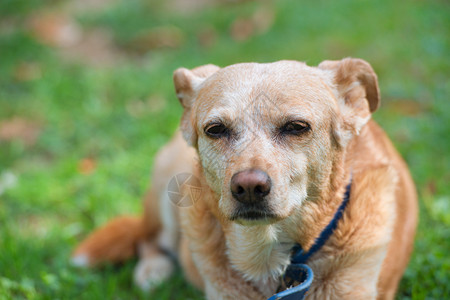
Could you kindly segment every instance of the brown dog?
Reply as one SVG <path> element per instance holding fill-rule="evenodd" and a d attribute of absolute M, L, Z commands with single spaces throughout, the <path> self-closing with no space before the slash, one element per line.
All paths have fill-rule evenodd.
<path fill-rule="evenodd" d="M 314 279 L 307 295 L 307 299 L 392 299 L 410 256 L 417 220 L 417 203 L 414 185 L 406 165 L 382 130 L 369 118 L 379 105 L 379 92 L 376 74 L 368 63 L 358 59 L 346 59 L 339 61 L 324 61 L 316 68 L 294 61 L 283 61 L 267 64 L 245 63 L 222 68 L 208 65 L 189 70 L 182 68 L 175 71 L 174 80 L 177 95 L 184 108 L 179 134 L 158 154 L 153 179 L 153 187 L 146 198 L 144 218 L 124 217 L 113 221 L 94 233 L 76 249 L 73 260 L 77 265 L 94 265 L 106 261 L 116 262 L 129 258 L 138 247 L 141 258 L 135 272 L 135 280 L 141 287 L 149 289 L 169 277 L 173 268 L 171 254 L 179 259 L 189 280 L 204 291 L 208 299 L 266 299 L 274 294 L 281 285 L 281 278 L 290 263 L 291 250 L 297 243 L 307 252 L 330 221 L 343 201 L 346 185 L 351 185 L 350 197 L 336 228 L 323 246 L 308 259 L 307 263 L 314 272 Z M 181 173 L 193 174 L 201 191 L 191 207 L 178 207 L 170 201 L 167 186 L 170 179 Z M 185 183 L 180 193 L 187 193 Z"/>

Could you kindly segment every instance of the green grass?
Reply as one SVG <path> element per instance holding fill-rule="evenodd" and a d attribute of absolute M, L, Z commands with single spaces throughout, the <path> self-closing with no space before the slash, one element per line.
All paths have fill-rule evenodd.
<path fill-rule="evenodd" d="M 116 46 L 126 59 L 107 66 L 94 66 L 62 59 L 58 49 L 40 43 L 26 28 L 26 20 L 38 9 L 63 7 L 65 1 L 0 1 L 0 121 L 17 117 L 38 125 L 39 135 L 35 143 L 26 143 L 18 139 L 0 141 L 0 180 L 8 172 L 17 177 L 17 184 L 0 195 L 0 299 L 201 299 L 201 294 L 183 281 L 181 272 L 151 295 L 141 294 L 132 284 L 133 261 L 121 266 L 85 271 L 72 268 L 67 261 L 74 246 L 92 230 L 118 214 L 136 214 L 141 212 L 141 198 L 147 187 L 154 154 L 169 138 L 177 126 L 182 110 L 174 95 L 171 78 L 173 70 L 179 66 L 192 67 L 207 63 L 223 66 L 244 61 L 266 62 L 282 59 L 297 59 L 314 65 L 325 59 L 338 59 L 349 56 L 364 58 L 372 64 L 378 75 L 382 94 L 382 106 L 374 117 L 388 133 L 410 166 L 420 197 L 420 223 L 413 257 L 399 289 L 398 299 L 444 299 L 450 295 L 450 121 L 450 80 L 450 7 L 445 1 L 279 1 L 264 6 L 275 14 L 274 22 L 267 31 L 238 42 L 230 36 L 230 26 L 237 17 L 248 18 L 263 6 L 255 2 L 219 5 L 184 14 L 173 11 L 161 3 L 133 0 L 113 2 L 105 10 L 76 12 L 76 18 L 86 32 L 99 26 L 112 32 Z M 154 49 L 141 40 L 154 27 L 175 26 L 178 47 Z M 20 66 L 31 64 L 39 69 L 38 75 L 24 78 L 20 74 Z M 95 160 L 95 170 L 89 175 L 79 171 L 82 159 Z M 213 38 L 206 47 L 200 41 L 206 29 Z"/>

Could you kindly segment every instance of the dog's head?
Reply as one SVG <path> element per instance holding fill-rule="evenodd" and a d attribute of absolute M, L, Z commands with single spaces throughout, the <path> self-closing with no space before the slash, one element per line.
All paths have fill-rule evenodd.
<path fill-rule="evenodd" d="M 181 122 L 181 130 L 186 141 L 197 149 L 207 183 L 218 196 L 218 207 L 224 217 L 242 224 L 270 223 L 289 217 L 307 198 L 312 200 L 329 181 L 336 155 L 342 152 L 354 135 L 359 133 L 379 104 L 379 93 L 376 75 L 368 63 L 358 59 L 345 59 L 340 61 L 324 61 L 317 67 L 310 67 L 301 62 L 283 61 L 266 64 L 249 63 L 233 65 L 222 69 L 212 65 L 201 66 L 192 70 L 181 68 L 174 72 L 174 81 L 177 95 L 185 110 Z"/>

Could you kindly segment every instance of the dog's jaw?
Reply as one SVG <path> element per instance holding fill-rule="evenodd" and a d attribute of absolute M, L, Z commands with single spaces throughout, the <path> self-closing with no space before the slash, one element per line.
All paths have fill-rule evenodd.
<path fill-rule="evenodd" d="M 231 263 L 233 268 L 239 272 L 245 279 L 257 283 L 258 287 L 266 286 L 268 295 L 273 294 L 278 286 L 280 277 L 284 272 L 290 261 L 290 251 L 295 242 L 288 237 L 278 224 L 266 225 L 244 226 L 234 223 L 226 237 L 227 243 L 227 254 Z"/>

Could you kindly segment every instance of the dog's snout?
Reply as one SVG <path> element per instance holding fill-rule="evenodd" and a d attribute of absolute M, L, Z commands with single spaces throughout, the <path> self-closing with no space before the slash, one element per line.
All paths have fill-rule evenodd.
<path fill-rule="evenodd" d="M 263 200 L 265 196 L 269 194 L 271 189 L 271 182 L 270 178 L 267 173 L 260 170 L 254 169 L 242 171 L 234 174 L 231 180 L 231 192 L 234 198 L 238 201 L 245 204 L 259 202 Z"/>

